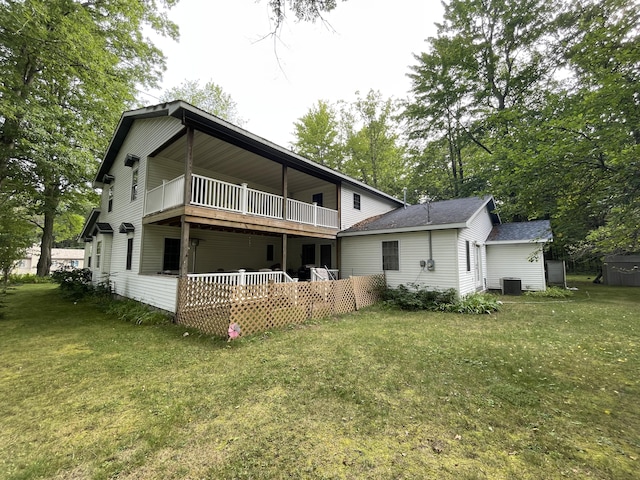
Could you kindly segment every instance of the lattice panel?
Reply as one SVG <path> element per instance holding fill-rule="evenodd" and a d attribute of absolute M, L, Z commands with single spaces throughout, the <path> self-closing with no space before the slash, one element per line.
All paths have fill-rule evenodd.
<path fill-rule="evenodd" d="M 385 287 L 385 280 L 383 275 L 371 275 L 373 276 L 352 277 L 355 295 L 355 306 L 356 310 L 368 306 L 372 305 L 379 301 L 384 287 Z"/>
<path fill-rule="evenodd" d="M 343 314 L 351 312 L 355 310 L 356 306 L 353 280 L 351 279 L 345 279 L 332 282 L 334 284 L 335 294 L 334 314 Z"/>
<path fill-rule="evenodd" d="M 367 277 L 356 277 L 335 281 L 281 283 L 241 286 L 207 283 L 197 280 L 180 279 L 178 323 L 195 327 L 204 332 L 220 336 L 227 336 L 229 324 L 236 323 L 240 326 L 241 335 L 248 335 L 294 324 L 300 324 L 310 319 L 318 319 L 337 314 L 344 314 L 377 302 L 385 279 L 382 275 Z"/>
<path fill-rule="evenodd" d="M 183 278 L 179 280 L 179 308 L 176 317 L 177 323 L 196 328 L 202 332 L 218 336 L 226 336 L 228 332 L 229 321 L 231 310 L 231 299 L 232 289 L 229 285 L 208 283 Z"/>

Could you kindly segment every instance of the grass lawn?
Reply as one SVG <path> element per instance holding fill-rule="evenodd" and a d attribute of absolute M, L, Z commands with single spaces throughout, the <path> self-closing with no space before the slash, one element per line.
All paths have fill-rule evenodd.
<path fill-rule="evenodd" d="M 629 479 L 640 477 L 640 288 L 608 287 L 573 280 L 579 290 L 569 299 L 504 298 L 503 310 L 495 315 L 475 316 L 444 313 L 405 313 L 375 307 L 341 317 L 225 343 L 175 325 L 139 326 L 106 316 L 89 304 L 63 301 L 54 285 L 26 285 L 9 291 L 0 310 L 0 479 L 174 479 L 367 478 L 536 479 L 559 478 Z"/>

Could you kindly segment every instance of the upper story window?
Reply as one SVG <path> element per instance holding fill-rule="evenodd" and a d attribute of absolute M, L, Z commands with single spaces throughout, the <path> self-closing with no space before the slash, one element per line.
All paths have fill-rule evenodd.
<path fill-rule="evenodd" d="M 108 190 L 108 206 L 107 211 L 110 212 L 112 211 L 113 207 L 114 187 L 114 185 L 109 185 Z"/>
<path fill-rule="evenodd" d="M 131 194 L 131 201 L 133 201 L 137 199 L 138 191 L 138 170 L 137 165 L 132 171 L 132 175 Z"/>
<path fill-rule="evenodd" d="M 399 270 L 399 254 L 398 241 L 382 241 L 382 256 L 383 270 Z"/>
<path fill-rule="evenodd" d="M 353 196 L 353 208 L 357 210 L 361 210 L 361 198 L 360 194 L 354 193 Z"/>

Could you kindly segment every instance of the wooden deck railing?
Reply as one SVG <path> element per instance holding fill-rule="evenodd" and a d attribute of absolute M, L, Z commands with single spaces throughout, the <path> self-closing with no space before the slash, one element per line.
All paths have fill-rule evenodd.
<path fill-rule="evenodd" d="M 332 228 L 339 228 L 338 215 L 337 210 L 321 207 L 315 203 L 311 204 L 288 198 L 286 219 L 283 213 L 284 197 L 274 194 L 249 188 L 246 183 L 238 185 L 198 175 L 193 175 L 190 204 L 205 207 L 264 217 L 284 219 L 299 223 Z M 182 198 L 184 187 L 184 175 L 170 181 L 163 181 L 162 185 L 147 192 L 145 208 L 145 214 L 160 212 L 182 204 Z"/>

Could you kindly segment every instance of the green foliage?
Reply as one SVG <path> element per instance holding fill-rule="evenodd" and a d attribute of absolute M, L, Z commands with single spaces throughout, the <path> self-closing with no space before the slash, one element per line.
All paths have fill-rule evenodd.
<path fill-rule="evenodd" d="M 80 2 L 69 0 L 26 0 L 0 2 L 0 146 L 0 187 L 22 192 L 33 217 L 42 230 L 41 242 L 43 250 L 38 267 L 38 275 L 48 274 L 50 263 L 50 250 L 54 242 L 54 227 L 57 216 L 77 199 L 91 191 L 91 181 L 97 165 L 96 159 L 104 149 L 122 110 L 134 100 L 138 86 L 154 85 L 164 69 L 164 56 L 145 36 L 145 28 L 150 28 L 161 34 L 177 38 L 177 27 L 167 19 L 164 9 L 176 4 L 177 0 L 113 0 Z"/>
<path fill-rule="evenodd" d="M 31 246 L 35 239 L 35 233 L 33 225 L 29 221 L 24 208 L 18 205 L 19 200 L 15 197 L 7 196 L 3 194 L 0 197 L 0 274 L 6 283 L 9 273 L 20 259 L 24 258 L 27 248 Z"/>
<path fill-rule="evenodd" d="M 357 99 L 351 103 L 340 101 L 339 117 L 334 107 L 321 100 L 295 123 L 296 140 L 292 145 L 296 152 L 322 164 L 338 170 L 371 186 L 397 197 L 401 197 L 408 178 L 406 151 L 400 139 L 399 126 L 396 120 L 399 108 L 398 103 L 391 99 L 384 99 L 379 91 L 370 90 L 364 98 L 356 91 Z"/>
<path fill-rule="evenodd" d="M 52 281 L 51 277 L 43 277 L 32 274 L 12 274 L 14 275 L 9 275 L 8 282 L 15 285 L 28 284 L 36 284 L 49 283 Z"/>
<path fill-rule="evenodd" d="M 573 296 L 573 291 L 563 288 L 555 286 L 549 286 L 543 291 L 530 291 L 524 292 L 525 296 L 537 298 L 565 298 Z"/>
<path fill-rule="evenodd" d="M 339 124 L 335 108 L 325 101 L 319 100 L 317 104 L 310 108 L 308 112 L 294 123 L 296 140 L 292 146 L 295 152 L 311 160 L 334 169 L 341 170 L 343 161 L 342 154 L 342 148 L 339 138 Z"/>
<path fill-rule="evenodd" d="M 95 288 L 92 282 L 92 273 L 90 269 L 86 268 L 80 269 L 61 269 L 54 271 L 51 275 L 51 279 L 58 284 L 64 298 L 76 301 L 80 300 L 94 293 Z"/>
<path fill-rule="evenodd" d="M 583 254 L 630 253 L 640 250 L 639 200 L 640 196 L 640 107 L 638 96 L 640 49 L 640 13 L 634 0 L 610 0 L 564 3 L 553 0 L 524 0 L 516 3 L 503 0 L 452 0 L 445 4 L 444 20 L 435 38 L 428 39 L 426 52 L 416 56 L 416 65 L 411 67 L 412 99 L 404 106 L 416 162 L 409 190 L 416 197 L 468 196 L 473 193 L 491 193 L 498 199 L 502 221 L 552 218 L 556 245 L 577 247 Z"/>
<path fill-rule="evenodd" d="M 108 315 L 113 316 L 121 320 L 133 323 L 137 325 L 154 325 L 171 323 L 171 315 L 165 312 L 162 312 L 149 306 L 131 299 L 113 299 L 106 303 L 104 310 Z"/>
<path fill-rule="evenodd" d="M 387 289 L 383 295 L 383 300 L 386 305 L 398 307 L 403 310 L 414 311 L 418 310 L 437 311 L 470 314 L 488 314 L 499 310 L 501 303 L 494 295 L 485 293 L 473 293 L 458 299 L 455 289 L 440 290 L 427 288 L 418 284 L 410 283 L 406 285 L 400 285 L 394 289 Z"/>
<path fill-rule="evenodd" d="M 441 306 L 441 310 L 450 312 L 466 314 L 490 314 L 500 310 L 502 303 L 496 296 L 488 293 L 472 293 L 454 301 L 454 302 L 442 305 Z"/>
<path fill-rule="evenodd" d="M 236 102 L 232 99 L 230 95 L 223 90 L 221 86 L 210 80 L 201 87 L 199 80 L 186 80 L 178 86 L 166 90 L 161 97 L 162 101 L 167 102 L 178 100 L 183 100 L 207 112 L 237 125 L 242 126 L 244 121 L 238 114 Z"/>
<path fill-rule="evenodd" d="M 436 311 L 441 310 L 443 305 L 449 304 L 455 301 L 456 293 L 454 289 L 443 290 L 433 289 L 429 289 L 417 284 L 400 285 L 394 289 L 390 288 L 385 291 L 383 295 L 383 301 L 388 305 L 397 307 L 403 310 L 425 310 Z"/>

